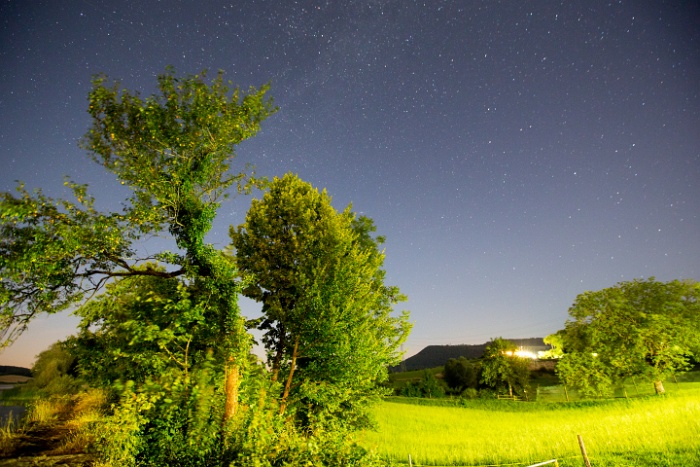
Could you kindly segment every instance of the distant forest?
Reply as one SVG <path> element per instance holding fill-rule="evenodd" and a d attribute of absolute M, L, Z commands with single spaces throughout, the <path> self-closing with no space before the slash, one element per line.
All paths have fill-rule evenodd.
<path fill-rule="evenodd" d="M 412 371 L 438 367 L 444 365 L 449 359 L 454 358 L 464 357 L 468 359 L 477 359 L 483 356 L 487 343 L 472 345 L 434 345 L 428 346 L 415 355 L 405 360 L 399 365 L 390 368 L 390 372 Z M 535 352 L 542 350 L 549 350 L 550 346 L 544 343 L 543 338 L 522 338 L 518 339 L 506 339 L 516 344 L 519 347 Z"/>

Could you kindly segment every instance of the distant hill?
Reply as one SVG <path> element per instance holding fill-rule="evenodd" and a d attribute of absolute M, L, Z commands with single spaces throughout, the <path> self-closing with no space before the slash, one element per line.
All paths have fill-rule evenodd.
<path fill-rule="evenodd" d="M 6 366 L 0 365 L 0 375 L 16 375 L 30 377 L 32 376 L 30 369 L 21 367 L 11 366 Z"/>
<path fill-rule="evenodd" d="M 464 357 L 470 359 L 476 359 L 482 357 L 486 347 L 487 343 L 473 345 L 432 345 L 426 347 L 416 354 L 403 361 L 400 365 L 390 368 L 391 372 L 406 371 L 411 371 L 432 368 L 444 365 L 451 358 L 455 358 Z M 548 350 L 551 348 L 543 342 L 543 338 L 520 338 L 516 339 L 506 339 L 515 343 L 518 347 L 535 352 L 542 350 Z"/>

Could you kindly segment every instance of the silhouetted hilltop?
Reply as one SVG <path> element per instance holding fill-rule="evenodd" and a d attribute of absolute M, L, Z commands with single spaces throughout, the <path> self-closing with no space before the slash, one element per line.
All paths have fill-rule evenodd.
<path fill-rule="evenodd" d="M 455 358 L 464 357 L 470 359 L 477 359 L 482 357 L 486 347 L 487 343 L 472 345 L 431 345 L 426 347 L 416 354 L 403 361 L 400 365 L 389 368 L 393 372 L 418 370 L 432 368 L 444 365 L 451 358 Z M 543 338 L 520 338 L 516 339 L 508 338 L 507 340 L 514 342 L 520 348 L 534 352 L 542 350 L 549 350 L 551 347 L 543 343 Z"/>
<path fill-rule="evenodd" d="M 6 366 L 0 365 L 0 375 L 18 375 L 22 376 L 31 377 L 32 375 L 30 369 L 21 367 L 11 366 Z"/>

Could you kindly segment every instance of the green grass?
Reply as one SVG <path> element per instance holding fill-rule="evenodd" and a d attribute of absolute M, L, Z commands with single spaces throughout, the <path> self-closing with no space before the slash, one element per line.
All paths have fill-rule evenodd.
<path fill-rule="evenodd" d="M 425 371 L 429 372 L 436 376 L 440 374 L 444 371 L 444 367 L 441 366 L 425 370 L 415 370 L 403 372 L 390 373 L 387 385 L 394 389 L 398 389 L 404 386 L 408 383 L 417 382 L 423 378 Z"/>
<path fill-rule="evenodd" d="M 366 433 L 363 442 L 367 447 L 374 448 L 385 459 L 406 464 L 410 455 L 414 465 L 451 465 L 474 466 L 512 464 L 523 466 L 556 458 L 562 467 L 583 465 L 576 435 L 581 435 L 593 466 L 677 466 L 700 465 L 700 383 L 683 383 L 681 391 L 668 384 L 669 395 L 662 397 L 649 397 L 568 403 L 518 403 L 498 401 L 482 401 L 464 402 L 462 407 L 414 405 L 403 402 L 384 402 L 374 408 L 379 431 Z"/>

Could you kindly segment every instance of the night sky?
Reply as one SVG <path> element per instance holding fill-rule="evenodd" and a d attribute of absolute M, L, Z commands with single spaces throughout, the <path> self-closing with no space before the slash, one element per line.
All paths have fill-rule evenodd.
<path fill-rule="evenodd" d="M 700 6 L 699 2 L 612 2 L 343 0 L 339 1 L 78 1 L 2 0 L 0 4 L 0 191 L 11 191 L 18 179 L 53 196 L 64 196 L 63 175 L 90 185 L 101 210 L 118 210 L 127 194 L 113 176 L 94 163 L 75 144 L 88 128 L 87 97 L 92 75 L 102 72 L 147 95 L 155 90 L 156 76 L 172 64 L 180 75 L 219 70 L 244 89 L 270 82 L 279 112 L 264 123 L 260 135 L 238 146 L 236 162 L 255 164 L 258 174 L 273 177 L 292 171 L 319 188 L 327 188 L 338 210 L 352 202 L 355 211 L 372 217 L 385 237 L 387 281 L 407 294 L 414 329 L 405 347 L 408 356 L 431 344 L 476 344 L 497 337 L 541 337 L 563 328 L 568 308 L 580 292 L 608 287 L 620 281 L 653 276 L 660 280 L 700 277 Z M 0 364 L 30 365 L 35 354 L 73 331 L 76 320 L 65 313 L 36 321 L 22 339 L 0 356 Z M 228 226 L 242 223 L 251 197 L 239 197 L 224 204 L 208 241 L 223 247 L 228 243 Z M 241 300 L 245 315 L 256 316 L 259 305 Z"/>

